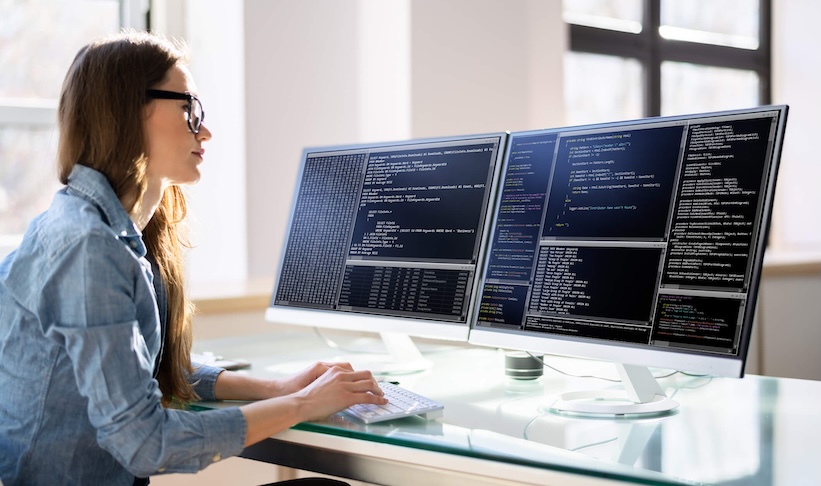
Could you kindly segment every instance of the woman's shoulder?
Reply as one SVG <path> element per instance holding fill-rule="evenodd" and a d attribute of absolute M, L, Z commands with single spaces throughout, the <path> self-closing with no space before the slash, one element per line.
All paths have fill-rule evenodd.
<path fill-rule="evenodd" d="M 22 305 L 31 309 L 38 308 L 39 299 L 56 288 L 77 290 L 90 276 L 93 281 L 112 282 L 122 279 L 141 278 L 147 263 L 139 259 L 116 234 L 93 204 L 81 201 L 68 200 L 63 202 L 55 202 L 50 208 L 32 221 L 20 245 L 3 265 L 3 278 L 6 288 Z"/>
<path fill-rule="evenodd" d="M 41 260 L 39 264 L 52 265 L 66 258 L 78 258 L 78 254 L 87 253 L 89 258 L 101 257 L 109 253 L 131 253 L 126 245 L 119 239 L 120 235 L 109 224 L 100 208 L 91 201 L 70 194 L 67 190 L 63 189 L 57 193 L 51 206 L 32 221 L 17 252 L 18 257 L 27 256 L 30 264 L 37 260 Z"/>
<path fill-rule="evenodd" d="M 93 203 L 80 197 L 72 196 L 65 190 L 58 192 L 50 208 L 37 219 L 32 230 L 37 233 L 38 239 L 44 243 L 53 245 L 56 251 L 60 250 L 77 243 L 89 240 L 94 241 L 111 239 L 116 240 L 118 236 L 115 231 L 107 222 L 102 211 Z"/>

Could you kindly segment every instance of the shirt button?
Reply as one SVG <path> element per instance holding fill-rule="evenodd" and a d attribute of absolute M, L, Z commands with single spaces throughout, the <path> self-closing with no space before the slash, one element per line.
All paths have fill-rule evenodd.
<path fill-rule="evenodd" d="M 217 462 L 221 460 L 221 455 L 218 453 L 212 457 L 212 462 Z"/>
<path fill-rule="evenodd" d="M 131 241 L 129 244 L 131 248 L 136 248 L 137 246 L 137 242 L 135 241 Z"/>

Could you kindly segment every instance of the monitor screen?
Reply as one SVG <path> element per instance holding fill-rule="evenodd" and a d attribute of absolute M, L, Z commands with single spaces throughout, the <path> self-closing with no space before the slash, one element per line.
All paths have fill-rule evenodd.
<path fill-rule="evenodd" d="M 470 342 L 478 344 L 726 376 L 743 376 L 768 228 L 787 111 L 787 106 L 770 106 L 753 109 L 511 133 L 501 181 Z"/>
<path fill-rule="evenodd" d="M 507 137 L 506 133 L 489 134 L 336 147 L 311 148 L 304 150 L 278 275 L 266 319 L 271 321 L 320 327 L 388 333 L 467 341 L 478 280 L 477 269 L 482 261 L 494 192 Z"/>

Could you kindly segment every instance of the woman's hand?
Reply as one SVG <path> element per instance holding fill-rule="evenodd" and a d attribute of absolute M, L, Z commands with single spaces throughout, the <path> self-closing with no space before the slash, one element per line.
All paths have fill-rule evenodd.
<path fill-rule="evenodd" d="M 349 364 L 318 363 L 298 376 L 299 379 L 309 381 L 307 385 L 302 388 L 294 394 L 300 401 L 300 413 L 304 414 L 303 421 L 321 419 L 352 405 L 360 403 L 371 403 L 384 404 L 388 401 L 383 397 L 383 393 L 370 371 L 353 371 Z M 325 370 L 318 377 L 313 373 Z"/>
<path fill-rule="evenodd" d="M 347 371 L 354 371 L 349 363 L 325 362 L 317 362 L 311 366 L 289 377 L 280 379 L 264 379 L 250 376 L 246 374 L 229 371 L 222 371 L 217 378 L 215 386 L 215 395 L 218 400 L 260 400 L 293 394 L 308 386 L 330 369 L 335 367 Z"/>
<path fill-rule="evenodd" d="M 352 366 L 348 363 L 338 362 L 318 362 L 288 378 L 279 380 L 279 388 L 282 394 L 288 394 L 295 393 L 303 389 L 309 385 L 331 368 L 336 367 L 348 371 L 353 371 Z"/>
<path fill-rule="evenodd" d="M 325 418 L 352 405 L 359 403 L 372 403 L 385 404 L 387 401 L 372 374 L 368 371 L 353 371 L 348 363 L 318 363 L 286 380 L 276 382 L 281 389 L 277 391 L 296 390 L 290 393 L 240 406 L 247 423 L 246 446 L 255 443 L 301 422 Z"/>

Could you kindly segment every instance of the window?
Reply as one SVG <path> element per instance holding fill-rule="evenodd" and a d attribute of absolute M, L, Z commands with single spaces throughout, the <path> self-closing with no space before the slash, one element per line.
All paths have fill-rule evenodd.
<path fill-rule="evenodd" d="M 719 2 L 704 0 L 564 0 L 564 17 L 570 29 L 570 51 L 565 58 L 566 111 L 569 124 L 587 123 L 647 116 L 670 115 L 750 107 L 770 103 L 770 0 L 726 0 Z"/>
<path fill-rule="evenodd" d="M 82 45 L 103 34 L 116 31 L 122 26 L 141 27 L 131 19 L 140 19 L 138 2 L 111 0 L 75 0 L 63 1 L 32 0 L 26 1 L 0 2 L 0 63 L 3 67 L 0 71 L 0 258 L 18 244 L 26 227 L 32 218 L 47 208 L 59 184 L 56 179 L 56 107 L 62 80 L 76 53 Z"/>
<path fill-rule="evenodd" d="M 570 33 L 569 50 L 565 57 L 565 111 L 568 124 L 591 123 L 660 115 L 674 115 L 750 107 L 774 103 L 790 105 L 789 122 L 779 174 L 770 245 L 774 251 L 817 258 L 821 249 L 821 226 L 816 215 L 821 195 L 806 184 L 818 179 L 819 165 L 805 154 L 814 152 L 814 136 L 819 130 L 817 111 L 819 69 L 812 61 L 819 37 L 814 20 L 818 18 L 819 8 L 764 0 L 563 0 L 563 16 Z"/>

